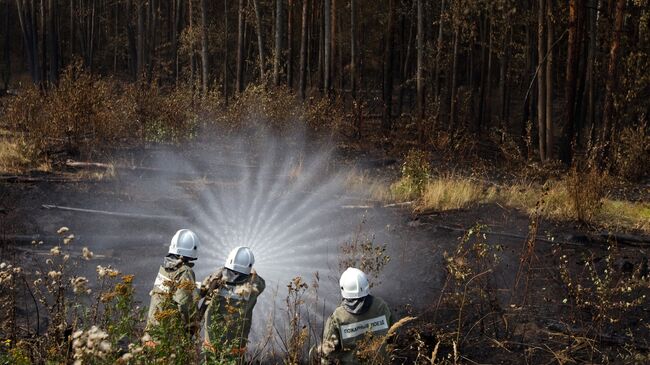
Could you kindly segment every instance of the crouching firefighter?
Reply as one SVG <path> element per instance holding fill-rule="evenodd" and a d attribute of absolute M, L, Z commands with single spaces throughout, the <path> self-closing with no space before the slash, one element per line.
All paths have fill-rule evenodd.
<path fill-rule="evenodd" d="M 155 347 L 156 333 L 152 329 L 159 324 L 157 318 L 159 313 L 165 310 L 172 309 L 178 310 L 184 328 L 188 331 L 188 335 L 193 335 L 197 332 L 199 323 L 198 310 L 199 293 L 197 289 L 192 261 L 197 260 L 197 253 L 200 242 L 198 236 L 193 232 L 187 229 L 180 229 L 172 238 L 167 255 L 164 259 L 155 280 L 153 288 L 150 293 L 151 299 L 147 320 L 146 329 L 148 334 L 154 338 L 146 345 Z"/>
<path fill-rule="evenodd" d="M 205 297 L 199 309 L 204 318 L 204 346 L 209 353 L 219 353 L 242 358 L 245 353 L 249 334 L 251 327 L 252 313 L 258 297 L 265 290 L 265 282 L 252 268 L 255 260 L 252 251 L 247 247 L 240 246 L 233 249 L 227 257 L 224 267 L 220 268 L 204 280 L 201 285 L 201 295 Z"/>
<path fill-rule="evenodd" d="M 354 268 L 348 268 L 341 276 L 339 281 L 341 293 L 343 299 L 341 304 L 327 320 L 324 329 L 323 341 L 319 348 L 321 359 L 321 364 L 339 364 L 379 363 L 385 360 L 385 336 L 393 323 L 393 319 L 389 307 L 381 298 L 370 295 L 368 278 L 361 270 Z"/>

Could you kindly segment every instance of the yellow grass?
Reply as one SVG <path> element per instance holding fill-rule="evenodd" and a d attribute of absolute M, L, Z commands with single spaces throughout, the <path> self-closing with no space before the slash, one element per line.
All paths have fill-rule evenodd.
<path fill-rule="evenodd" d="M 438 210 L 440 211 L 467 208 L 484 200 L 487 196 L 482 186 L 470 180 L 453 176 L 451 177 L 443 177 L 431 180 L 427 183 L 421 198 L 420 209 L 427 210 Z"/>
<path fill-rule="evenodd" d="M 33 164 L 27 147 L 23 141 L 6 138 L 0 138 L 0 173 L 18 173 L 22 171 L 26 168 Z"/>

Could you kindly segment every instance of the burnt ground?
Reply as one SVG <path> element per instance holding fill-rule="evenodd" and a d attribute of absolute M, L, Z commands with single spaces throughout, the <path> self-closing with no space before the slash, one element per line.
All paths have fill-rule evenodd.
<path fill-rule="evenodd" d="M 613 363 L 629 363 L 632 356 L 647 356 L 650 314 L 645 304 L 630 311 L 611 310 L 620 322 L 594 326 L 595 310 L 591 307 L 580 307 L 569 298 L 558 268 L 561 255 L 567 255 L 570 269 L 581 281 L 589 277 L 583 266 L 588 260 L 602 272 L 608 252 L 607 243 L 581 240 L 584 229 L 574 224 L 543 221 L 533 225 L 540 240 L 534 240 L 529 260 L 521 264 L 522 252 L 527 252 L 526 239 L 531 229 L 531 217 L 518 211 L 491 204 L 463 210 L 415 214 L 406 207 L 383 207 L 375 203 L 352 199 L 349 207 L 341 209 L 339 218 L 351 231 L 365 216 L 365 230 L 374 235 L 376 243 L 386 243 L 391 258 L 374 293 L 384 298 L 400 316 L 411 314 L 419 318 L 405 327 L 399 341 L 396 362 L 412 362 L 418 352 L 414 336 L 422 341 L 419 352 L 430 357 L 436 343 L 440 341 L 437 359 L 453 355 L 452 342 L 457 325 L 458 309 L 445 268 L 445 256 L 454 253 L 465 230 L 480 224 L 486 235 L 484 239 L 498 253 L 499 261 L 488 274 L 462 288 L 468 298 L 464 308 L 463 335 L 458 337 L 459 363 L 494 363 L 603 362 L 604 354 Z M 154 182 L 167 178 L 158 172 L 123 171 L 96 181 L 69 168 L 62 168 L 63 172 L 25 177 L 0 182 L 0 236 L 3 258 L 11 256 L 28 265 L 35 258 L 44 257 L 59 239 L 55 233 L 60 226 L 68 226 L 75 234 L 78 253 L 81 246 L 88 246 L 97 257 L 86 263 L 77 256 L 79 272 L 91 277 L 96 265 L 112 265 L 127 273 L 134 273 L 137 298 L 146 305 L 151 282 L 176 226 L 173 220 L 153 218 L 116 217 L 43 208 L 44 204 L 77 207 L 98 210 L 165 215 L 186 213 L 187 205 Z M 619 275 L 634 275 L 642 269 L 648 254 L 647 247 L 616 245 L 612 255 L 613 266 Z M 394 174 L 395 167 L 378 166 L 377 159 L 369 156 L 343 158 L 333 162 L 348 166 L 356 164 L 371 174 Z M 145 166 L 154 160 L 155 149 L 130 160 L 134 165 Z M 41 245 L 31 245 L 32 240 L 45 242 Z M 210 170 L 211 166 L 202 166 L 201 170 Z M 329 246 L 341 244 L 333 240 Z M 474 283 L 489 287 L 477 288 Z"/>

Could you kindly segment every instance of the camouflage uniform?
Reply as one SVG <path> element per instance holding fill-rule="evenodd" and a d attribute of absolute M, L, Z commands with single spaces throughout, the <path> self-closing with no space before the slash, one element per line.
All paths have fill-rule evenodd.
<path fill-rule="evenodd" d="M 366 308 L 353 314 L 344 304 L 340 305 L 328 319 L 324 328 L 323 343 L 320 350 L 322 364 L 340 363 L 345 364 L 358 364 L 357 351 L 357 345 L 369 335 L 374 337 L 385 335 L 393 323 L 393 319 L 390 310 L 385 302 L 380 298 L 368 295 L 363 301 L 370 300 L 370 303 L 364 303 Z M 382 346 L 379 355 L 382 359 L 384 351 Z"/>
<path fill-rule="evenodd" d="M 148 315 L 146 328 L 148 329 L 158 324 L 155 318 L 156 313 L 161 310 L 165 295 L 171 290 L 170 285 L 176 288 L 174 293 L 172 299 L 176 304 L 180 312 L 184 322 L 190 329 L 194 330 L 198 322 L 197 313 L 197 305 L 199 298 L 199 294 L 196 288 L 195 275 L 192 269 L 193 264 L 186 262 L 179 258 L 167 256 L 160 268 L 155 281 L 154 286 L 150 293 L 151 299 Z"/>
<path fill-rule="evenodd" d="M 209 343 L 219 342 L 231 348 L 242 349 L 246 347 L 251 325 L 252 313 L 258 297 L 265 290 L 265 281 L 254 271 L 249 275 L 241 274 L 222 267 L 203 281 L 201 287 L 201 291 L 205 296 L 205 301 L 202 307 L 205 308 L 204 325 L 205 341 Z M 212 329 L 213 321 L 217 321 L 219 329 Z"/>

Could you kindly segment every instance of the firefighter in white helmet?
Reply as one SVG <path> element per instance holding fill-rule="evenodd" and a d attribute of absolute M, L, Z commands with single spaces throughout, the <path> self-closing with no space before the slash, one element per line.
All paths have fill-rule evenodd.
<path fill-rule="evenodd" d="M 383 356 L 384 346 L 380 347 L 379 353 L 372 353 L 370 359 L 360 359 L 358 346 L 361 341 L 367 341 L 369 337 L 375 339 L 385 335 L 393 323 L 393 319 L 389 307 L 381 298 L 370 295 L 369 284 L 367 277 L 361 270 L 354 268 L 347 268 L 340 277 L 339 284 L 343 300 L 341 304 L 327 320 L 324 329 L 323 341 L 320 347 L 321 363 L 326 364 L 336 363 L 347 364 L 357 364 L 363 362 L 376 362 Z"/>
<path fill-rule="evenodd" d="M 224 265 L 204 280 L 201 285 L 201 293 L 205 298 L 200 310 L 204 315 L 204 343 L 207 350 L 214 352 L 216 346 L 226 346 L 232 354 L 244 355 L 251 326 L 252 313 L 258 297 L 265 288 L 265 282 L 253 269 L 255 258 L 249 247 L 240 246 L 233 249 L 229 254 Z"/>
<path fill-rule="evenodd" d="M 197 306 L 199 295 L 196 284 L 192 261 L 196 260 L 198 256 L 199 238 L 192 230 L 182 229 L 175 233 L 169 246 L 168 253 L 165 257 L 155 280 L 153 288 L 150 293 L 151 299 L 147 321 L 147 330 L 158 324 L 155 314 L 165 309 L 162 305 L 169 304 L 170 300 L 179 312 L 186 328 L 191 335 L 196 332 L 199 322 Z"/>

